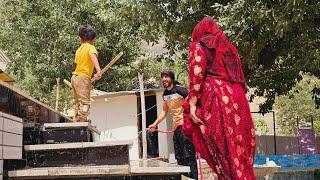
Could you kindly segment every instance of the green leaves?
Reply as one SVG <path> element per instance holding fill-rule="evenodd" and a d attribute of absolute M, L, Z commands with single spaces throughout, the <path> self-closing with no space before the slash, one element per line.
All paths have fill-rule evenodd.
<path fill-rule="evenodd" d="M 97 42 L 96 47 L 99 53 L 99 59 L 101 66 L 106 65 L 111 58 L 113 56 L 121 51 L 125 51 L 125 57 L 116 65 L 128 66 L 140 52 L 140 31 L 139 27 L 134 25 L 135 21 L 127 16 L 136 10 L 131 1 L 81 1 L 67 0 L 62 2 L 50 0 L 22 0 L 18 1 L 8 0 L 1 1 L 0 36 L 0 48 L 4 50 L 12 62 L 8 70 L 8 72 L 16 77 L 17 85 L 33 96 L 40 96 L 44 102 L 53 105 L 55 96 L 52 94 L 54 90 L 55 80 L 58 76 L 62 79 L 70 79 L 72 71 L 74 70 L 74 56 L 76 49 L 80 46 L 77 34 L 77 30 L 80 24 L 90 24 L 96 27 L 97 33 Z M 123 78 L 118 74 L 107 73 L 108 79 L 118 79 Z M 100 81 L 96 84 L 102 90 L 106 90 L 106 81 Z M 118 90 L 125 85 L 111 85 L 107 90 Z M 66 101 L 71 93 L 67 93 L 64 98 Z"/>
<path fill-rule="evenodd" d="M 149 22 L 141 21 L 142 26 L 145 26 L 145 31 L 150 32 L 158 29 L 162 29 L 167 40 L 167 46 L 172 54 L 186 49 L 191 40 L 190 36 L 194 25 L 206 15 L 212 16 L 222 28 L 228 37 L 238 48 L 249 86 L 256 88 L 255 95 L 264 95 L 268 99 L 266 103 L 261 105 L 261 111 L 265 112 L 271 109 L 276 95 L 281 95 L 285 94 L 301 79 L 300 72 L 309 72 L 319 77 L 320 62 L 319 51 L 320 24 L 318 19 L 320 14 L 320 1 L 268 1 L 260 0 L 250 1 L 246 0 L 230 1 L 170 1 L 170 4 L 167 0 L 149 1 L 143 0 L 138 2 L 140 3 L 141 14 L 145 14 L 153 19 L 147 19 L 158 23 L 153 26 L 149 26 Z M 156 35 L 153 39 L 157 40 L 162 34 Z"/>
<path fill-rule="evenodd" d="M 57 77 L 69 79 L 74 68 L 74 54 L 79 45 L 77 34 L 77 29 L 80 24 L 93 24 L 97 30 L 98 37 L 96 46 L 99 52 L 99 59 L 102 66 L 106 65 L 110 59 L 120 51 L 125 51 L 125 56 L 106 75 L 105 80 L 98 81 L 96 85 L 99 89 L 112 91 L 130 89 L 132 80 L 136 76 L 136 72 L 143 70 L 150 72 L 150 76 L 157 77 L 156 72 L 147 70 L 173 66 L 183 83 L 187 83 L 187 47 L 191 40 L 191 35 L 194 25 L 206 15 L 213 16 L 229 38 L 238 48 L 249 86 L 256 88 L 253 96 L 264 96 L 268 99 L 261 107 L 261 111 L 265 112 L 271 109 L 277 95 L 283 95 L 289 92 L 301 78 L 301 72 L 310 73 L 320 77 L 320 19 L 320 1 L 270 1 L 258 0 L 250 1 L 246 0 L 230 1 L 221 0 L 211 1 L 189 0 L 141 0 L 137 1 L 125 0 L 76 1 L 68 0 L 61 2 L 50 0 L 2 0 L 0 13 L 0 46 L 13 61 L 8 71 L 19 79 L 18 83 L 31 81 L 23 86 L 32 94 L 38 93 L 46 98 L 52 90 Z M 156 43 L 161 37 L 165 38 L 169 55 L 149 58 L 158 63 L 147 63 L 141 68 L 134 67 L 133 62 L 137 62 L 139 57 L 145 53 L 140 50 L 141 40 Z M 37 92 L 34 87 L 39 87 L 41 89 Z"/>
<path fill-rule="evenodd" d="M 277 124 L 279 133 L 287 135 L 294 135 L 297 131 L 297 116 L 299 119 L 299 124 L 302 126 L 311 126 L 311 121 L 313 118 L 316 132 L 320 134 L 320 129 L 319 125 L 320 121 L 320 109 L 316 109 L 314 100 L 312 99 L 313 95 L 313 91 L 316 86 L 320 87 L 320 80 L 312 76 L 304 76 L 304 79 L 299 82 L 292 90 L 290 90 L 286 96 L 282 95 L 283 96 L 276 97 L 275 106 Z"/>

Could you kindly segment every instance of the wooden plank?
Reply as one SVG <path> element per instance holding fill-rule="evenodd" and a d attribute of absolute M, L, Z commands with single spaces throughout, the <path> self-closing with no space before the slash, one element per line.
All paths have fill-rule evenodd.
<path fill-rule="evenodd" d="M 59 107 L 60 93 L 60 78 L 56 78 L 57 83 L 56 86 L 56 99 L 55 110 L 58 111 Z"/>
<path fill-rule="evenodd" d="M 116 62 L 122 57 L 124 53 L 122 52 L 121 52 L 115 56 L 101 71 L 101 75 L 102 75 Z M 91 80 L 91 82 L 94 82 L 96 80 L 94 76 Z"/>
<path fill-rule="evenodd" d="M 68 80 L 64 79 L 63 82 L 64 83 L 70 88 L 72 89 L 71 81 L 70 83 Z"/>
<path fill-rule="evenodd" d="M 146 128 L 146 117 L 145 104 L 144 87 L 143 74 L 140 74 L 139 72 L 138 76 L 140 87 L 140 97 L 141 105 L 142 123 L 142 133 L 143 153 L 143 160 L 146 160 L 147 158 L 147 147 Z"/>
<path fill-rule="evenodd" d="M 63 114 L 55 110 L 47 105 L 46 105 L 39 101 L 24 93 L 20 90 L 12 86 L 7 83 L 0 81 L 0 85 L 1 85 L 15 92 L 29 100 L 41 106 L 46 108 L 47 109 L 52 111 L 70 121 L 72 120 Z"/>

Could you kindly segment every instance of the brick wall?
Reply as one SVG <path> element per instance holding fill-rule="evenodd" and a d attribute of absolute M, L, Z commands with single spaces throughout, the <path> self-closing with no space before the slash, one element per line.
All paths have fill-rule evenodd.
<path fill-rule="evenodd" d="M 22 157 L 22 146 L 23 122 L 21 118 L 17 118 L 17 117 L 0 112 L 0 179 L 2 179 L 3 165 L 3 160 L 6 159 L 21 159 Z"/>

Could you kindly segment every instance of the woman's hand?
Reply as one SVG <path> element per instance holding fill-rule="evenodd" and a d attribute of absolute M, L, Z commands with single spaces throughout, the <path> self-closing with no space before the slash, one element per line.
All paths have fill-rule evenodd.
<path fill-rule="evenodd" d="M 196 109 L 197 97 L 194 97 L 190 98 L 189 105 L 190 103 L 190 117 L 194 123 L 198 124 L 202 124 L 202 122 L 196 115 Z"/>

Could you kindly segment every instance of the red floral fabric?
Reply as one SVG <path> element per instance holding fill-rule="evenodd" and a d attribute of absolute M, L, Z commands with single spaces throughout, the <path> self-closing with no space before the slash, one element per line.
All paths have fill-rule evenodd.
<path fill-rule="evenodd" d="M 219 179 L 245 180 L 250 180 L 255 179 L 253 168 L 253 159 L 255 151 L 255 132 L 248 102 L 245 95 L 245 81 L 240 61 L 237 50 L 227 39 L 214 20 L 210 17 L 206 17 L 195 26 L 192 37 L 193 41 L 189 47 L 189 87 L 190 91 L 189 98 L 195 95 L 198 99 L 196 114 L 203 122 L 201 126 L 194 124 L 189 116 L 189 106 L 188 99 L 184 104 L 184 124 L 183 128 L 185 135 L 193 141 L 195 148 L 217 174 Z"/>

